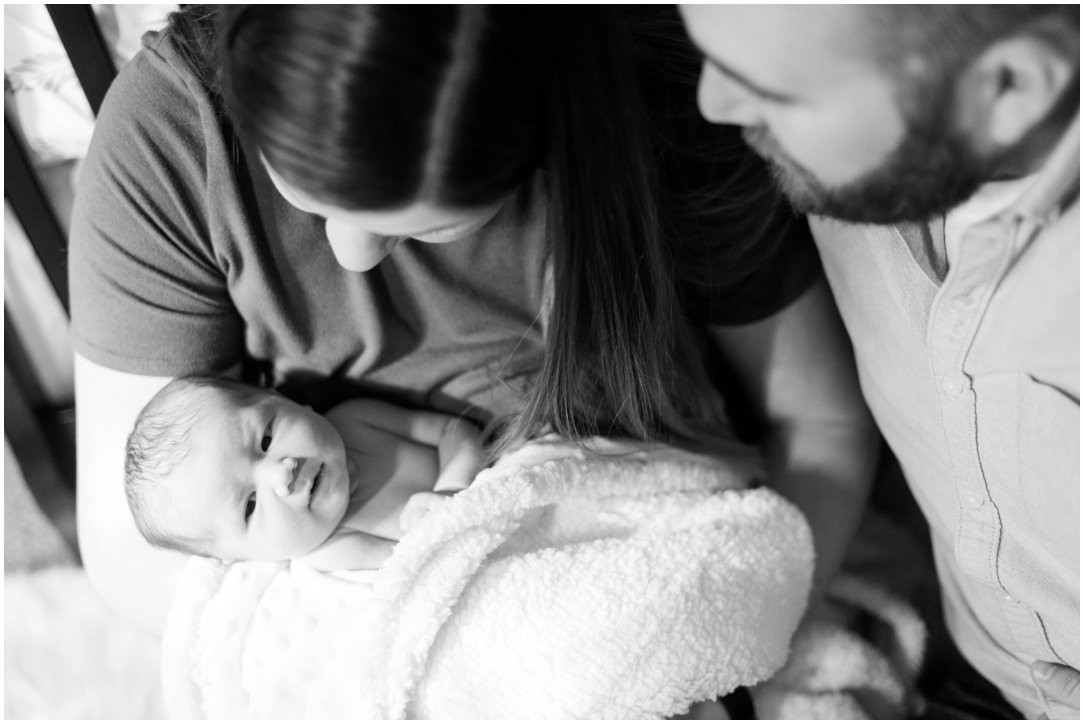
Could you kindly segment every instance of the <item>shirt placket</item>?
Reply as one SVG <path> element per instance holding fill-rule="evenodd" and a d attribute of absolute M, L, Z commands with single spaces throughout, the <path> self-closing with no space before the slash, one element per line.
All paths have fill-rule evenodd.
<path fill-rule="evenodd" d="M 972 229 L 961 239 L 961 247 L 931 311 L 928 335 L 931 365 L 941 409 L 943 426 L 950 454 L 957 505 L 955 547 L 956 563 L 966 575 L 980 583 L 1000 588 L 997 575 L 997 554 L 1001 531 L 1001 520 L 990 493 L 979 454 L 977 435 L 976 400 L 972 379 L 964 370 L 965 361 L 997 282 L 1007 266 L 1011 249 L 1003 229 L 997 232 L 987 224 Z"/>
<path fill-rule="evenodd" d="M 937 384 L 943 424 L 950 454 L 957 507 L 956 514 L 955 557 L 960 570 L 974 582 L 988 588 L 997 599 L 1004 630 L 1016 643 L 1015 649 L 1041 658 L 1048 649 L 1038 618 L 1003 586 L 998 573 L 1002 520 L 983 467 L 979 444 L 979 435 L 973 379 L 965 372 L 966 358 L 998 284 L 1006 272 L 1014 255 L 1014 240 L 1022 229 L 1006 229 L 1003 223 L 987 222 L 971 229 L 962 238 L 958 256 L 932 308 L 928 335 L 931 367 Z"/>

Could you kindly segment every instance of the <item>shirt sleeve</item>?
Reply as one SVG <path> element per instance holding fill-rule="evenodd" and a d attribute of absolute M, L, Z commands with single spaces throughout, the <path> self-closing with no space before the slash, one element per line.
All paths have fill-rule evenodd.
<path fill-rule="evenodd" d="M 679 294 L 687 317 L 696 324 L 739 325 L 759 321 L 787 307 L 811 286 L 820 273 L 820 260 L 806 219 L 792 210 L 776 188 L 764 162 L 742 146 L 736 147 L 734 159 L 713 170 L 709 180 L 695 192 L 690 222 L 679 228 L 675 256 L 675 266 L 679 282 Z"/>
<path fill-rule="evenodd" d="M 242 323 L 229 295 L 222 255 L 216 252 L 210 197 L 216 192 L 211 178 L 217 171 L 210 159 L 228 156 L 221 135 L 221 124 L 208 94 L 191 75 L 158 53 L 161 43 L 153 40 L 118 74 L 104 102 L 78 183 L 70 239 L 69 260 L 73 336 L 76 350 L 90 360 L 116 370 L 138 374 L 173 376 L 191 372 L 225 369 L 241 359 L 243 346 Z"/>
<path fill-rule="evenodd" d="M 619 10 L 631 34 L 638 85 L 644 97 L 659 165 L 658 188 L 664 227 L 677 279 L 678 292 L 686 317 L 697 324 L 732 325 L 752 323 L 782 310 L 808 289 L 820 271 L 819 259 L 806 220 L 793 212 L 777 188 L 766 163 L 747 147 L 740 127 L 707 121 L 698 110 L 697 96 L 703 56 L 689 40 L 675 6 L 630 5 Z"/>

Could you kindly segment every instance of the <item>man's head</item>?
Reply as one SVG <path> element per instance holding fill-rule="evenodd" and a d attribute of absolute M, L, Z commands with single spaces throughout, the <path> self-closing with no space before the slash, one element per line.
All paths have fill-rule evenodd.
<path fill-rule="evenodd" d="M 215 378 L 182 378 L 167 385 L 142 411 L 128 440 L 125 464 L 125 483 L 129 504 L 142 535 L 154 545 L 194 554 L 233 560 L 282 560 L 302 556 L 326 541 L 343 518 L 349 498 L 349 477 L 342 439 L 325 418 L 273 392 Z"/>
<path fill-rule="evenodd" d="M 699 98 L 702 113 L 711 121 L 745 126 L 747 143 L 771 162 L 778 181 L 798 210 L 872 223 L 925 219 L 963 202 L 985 181 L 1024 175 L 1035 170 L 1061 130 L 1079 109 L 1079 6 L 1009 6 L 973 5 L 921 6 L 863 6 L 689 5 L 681 8 L 690 35 L 705 55 Z"/>

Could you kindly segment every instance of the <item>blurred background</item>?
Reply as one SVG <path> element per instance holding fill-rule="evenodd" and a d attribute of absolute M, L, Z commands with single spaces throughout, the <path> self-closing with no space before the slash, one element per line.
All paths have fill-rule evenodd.
<path fill-rule="evenodd" d="M 177 5 L 141 4 L 133 5 L 4 5 L 5 174 L 4 179 L 4 414 L 5 718 L 146 718 L 161 713 L 157 693 L 157 642 L 114 618 L 92 592 L 79 564 L 75 522 L 74 429 L 72 351 L 69 337 L 66 250 L 75 182 L 92 133 L 96 111 L 115 73 L 138 51 L 143 33 L 161 27 Z"/>

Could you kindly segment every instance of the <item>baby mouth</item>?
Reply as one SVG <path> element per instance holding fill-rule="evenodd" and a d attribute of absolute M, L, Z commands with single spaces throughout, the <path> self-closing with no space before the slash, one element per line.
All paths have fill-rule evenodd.
<path fill-rule="evenodd" d="M 322 462 L 317 472 L 312 481 L 309 492 L 309 506 L 311 507 L 312 500 L 315 498 L 317 491 L 322 481 L 322 477 L 324 470 L 324 465 Z"/>

